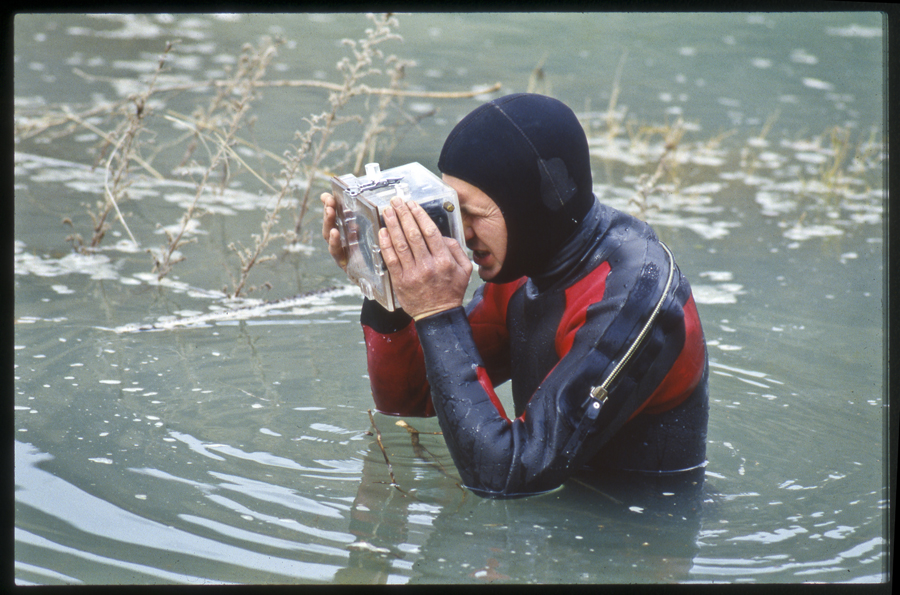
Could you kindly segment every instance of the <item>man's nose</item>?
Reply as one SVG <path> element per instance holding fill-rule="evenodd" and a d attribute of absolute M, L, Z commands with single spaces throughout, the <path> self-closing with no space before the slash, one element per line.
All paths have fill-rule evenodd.
<path fill-rule="evenodd" d="M 463 218 L 464 237 L 466 241 L 469 241 L 475 237 L 475 232 L 467 218 Z"/>

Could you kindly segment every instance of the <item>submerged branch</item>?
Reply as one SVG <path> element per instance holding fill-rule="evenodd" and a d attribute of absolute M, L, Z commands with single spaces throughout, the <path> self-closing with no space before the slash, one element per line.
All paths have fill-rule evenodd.
<path fill-rule="evenodd" d="M 451 479 L 461 490 L 464 489 L 453 475 L 450 474 L 436 456 L 432 453 L 419 441 L 419 434 L 436 435 L 443 435 L 443 432 L 421 432 L 403 420 L 399 420 L 394 424 L 403 428 L 409 433 L 414 452 L 423 460 L 427 462 L 426 453 L 433 463 L 437 465 L 442 474 Z"/>
<path fill-rule="evenodd" d="M 406 492 L 400 488 L 396 481 L 390 460 L 383 444 L 381 433 L 377 426 L 371 409 L 368 409 L 368 414 L 370 421 L 375 432 L 376 441 L 382 453 L 387 466 L 392 486 L 405 495 L 406 495 Z"/>

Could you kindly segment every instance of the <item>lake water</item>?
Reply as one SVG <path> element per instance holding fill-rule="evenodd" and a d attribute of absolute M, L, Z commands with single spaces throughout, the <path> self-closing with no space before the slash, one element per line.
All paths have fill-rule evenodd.
<path fill-rule="evenodd" d="M 663 487 L 572 482 L 548 495 L 512 501 L 483 500 L 461 488 L 435 419 L 403 419 L 420 432 L 417 444 L 396 418 L 374 415 L 388 465 L 367 412 L 372 406 L 358 315 L 361 296 L 340 277 L 318 236 L 315 207 L 299 250 L 269 246 L 276 259 L 257 266 L 251 282 L 272 284 L 242 300 L 226 300 L 221 292 L 237 269 L 229 242 L 251 244 L 272 194 L 246 173 L 208 203 L 175 270 L 158 283 L 145 249 L 166 242 L 159 228 L 177 224 L 194 186 L 172 172 L 184 150 L 160 151 L 153 163 L 162 180 L 136 170 L 122 211 L 139 248 L 118 221 L 92 255 L 74 252 L 66 237 L 74 231 L 90 238 L 88 207 L 104 197 L 105 169 L 97 166 L 98 131 L 112 131 L 119 121 L 93 117 L 69 134 L 17 134 L 15 165 L 15 574 L 18 584 L 123 583 L 536 583 L 881 582 L 889 579 L 885 358 L 885 259 L 884 24 L 879 13 L 738 14 L 545 14 L 399 15 L 401 42 L 386 42 L 384 51 L 417 61 L 405 74 L 408 90 L 469 92 L 500 81 L 503 94 L 534 88 L 564 100 L 582 115 L 592 143 L 595 191 L 605 203 L 636 213 L 635 188 L 657 169 L 663 141 L 647 127 L 682 125 L 683 134 L 643 215 L 654 225 L 693 284 L 710 351 L 709 463 L 701 493 L 687 497 Z M 285 38 L 264 79 L 334 80 L 343 37 L 359 38 L 370 21 L 351 15 L 18 15 L 14 23 L 16 123 L 21 126 L 68 106 L 73 115 L 142 90 L 167 42 L 176 40 L 164 83 L 202 82 L 235 65 L 242 45 L 272 34 Z M 308 115 L 324 109 L 326 90 L 307 87 L 265 88 L 253 107 L 254 125 L 242 135 L 277 155 L 286 150 Z M 457 120 L 485 99 L 408 98 L 404 106 L 420 120 L 382 160 L 382 168 L 416 160 L 433 169 L 444 138 Z M 151 108 L 160 136 L 144 137 L 159 146 L 182 132 L 162 115 L 189 114 L 209 96 L 187 91 Z M 606 120 L 615 88 L 612 115 L 620 133 L 611 136 Z"/>

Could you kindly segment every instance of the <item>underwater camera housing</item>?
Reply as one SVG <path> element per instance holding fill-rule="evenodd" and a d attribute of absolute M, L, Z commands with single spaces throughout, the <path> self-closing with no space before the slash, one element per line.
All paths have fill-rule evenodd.
<path fill-rule="evenodd" d="M 332 193 L 338 203 L 336 220 L 344 250 L 348 258 L 346 269 L 349 279 L 358 285 L 366 297 L 376 301 L 391 312 L 400 307 L 388 271 L 383 260 L 378 239 L 378 231 L 384 224 L 382 213 L 395 195 L 405 202 L 412 200 L 419 204 L 431 218 L 444 236 L 454 238 L 461 246 L 465 246 L 462 221 L 456 191 L 419 163 L 413 162 L 382 172 L 378 163 L 366 164 L 366 176 L 359 177 L 349 174 L 332 177 Z"/>

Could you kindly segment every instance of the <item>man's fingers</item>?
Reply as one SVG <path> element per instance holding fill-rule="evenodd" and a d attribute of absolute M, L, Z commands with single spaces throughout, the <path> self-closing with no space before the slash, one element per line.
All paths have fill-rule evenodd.
<path fill-rule="evenodd" d="M 444 251 L 445 247 L 442 234 L 426 211 L 418 203 L 412 202 L 407 204 L 414 218 L 423 238 L 428 250 L 432 255 L 437 256 Z"/>
<path fill-rule="evenodd" d="M 417 216 L 413 209 L 422 210 L 415 202 L 402 203 L 398 198 L 391 200 L 391 205 L 405 237 L 406 244 L 414 260 L 418 261 L 428 258 L 431 244 L 425 236 L 432 229 L 437 231 L 433 223 L 424 211 L 420 212 L 424 219 Z M 402 249 L 393 233 L 392 238 L 397 249 Z"/>
<path fill-rule="evenodd" d="M 347 255 L 343 247 L 340 236 L 340 232 L 335 228 L 332 228 L 327 238 L 329 251 L 329 253 L 342 269 L 345 269 L 348 263 Z"/>
<path fill-rule="evenodd" d="M 458 265 L 464 269 L 470 274 L 472 269 L 472 262 L 457 241 L 453 238 L 442 237 L 443 242 Z"/>
<path fill-rule="evenodd" d="M 322 238 L 327 242 L 330 254 L 340 267 L 346 271 L 346 267 L 348 263 L 348 258 L 343 247 L 340 236 L 340 232 L 337 227 L 337 201 L 330 193 L 322 193 L 319 198 L 323 204 Z"/>
<path fill-rule="evenodd" d="M 392 274 L 396 274 L 400 270 L 395 271 L 392 267 L 409 268 L 413 266 L 414 260 L 411 253 L 403 230 L 394 210 L 389 207 L 383 213 L 385 227 L 379 230 L 379 242 L 385 262 Z"/>
<path fill-rule="evenodd" d="M 401 205 L 397 207 L 388 207 L 383 214 L 386 228 L 389 234 L 391 244 L 402 268 L 409 268 L 413 266 L 417 258 L 421 257 L 421 253 L 424 242 L 416 224 L 407 207 Z"/>
<path fill-rule="evenodd" d="M 328 241 L 331 230 L 336 228 L 337 202 L 331 194 L 327 193 L 322 193 L 319 198 L 323 204 L 324 209 L 322 234 L 324 239 Z"/>
<path fill-rule="evenodd" d="M 414 202 L 404 203 L 394 200 L 391 206 L 383 211 L 385 227 L 379 231 L 379 242 L 385 263 L 392 276 L 399 276 L 418 269 L 417 275 L 425 275 L 423 279 L 431 276 L 444 274 L 449 270 L 458 268 L 463 270 L 466 276 L 471 274 L 472 264 L 463 249 L 455 239 L 443 237 L 440 231 L 429 215 L 421 206 Z"/>
<path fill-rule="evenodd" d="M 381 255 L 388 270 L 392 276 L 398 276 L 402 271 L 398 256 L 392 242 L 391 234 L 387 228 L 380 228 L 378 240 L 381 250 Z"/>
<path fill-rule="evenodd" d="M 428 215 L 419 205 L 392 201 L 392 205 L 383 211 L 384 227 L 379 230 L 379 243 L 383 260 L 391 276 L 393 287 L 404 310 L 413 317 L 446 310 L 460 305 L 470 278 L 472 266 L 461 247 L 455 240 L 442 237 L 437 227 Z"/>

